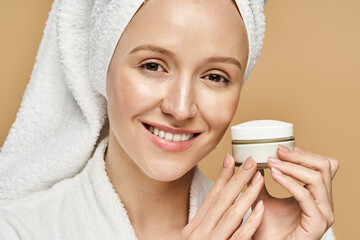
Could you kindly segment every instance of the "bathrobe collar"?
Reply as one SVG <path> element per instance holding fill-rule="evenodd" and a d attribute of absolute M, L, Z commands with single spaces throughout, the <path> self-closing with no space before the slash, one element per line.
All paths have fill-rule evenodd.
<path fill-rule="evenodd" d="M 89 169 L 88 173 L 92 183 L 92 186 L 99 203 L 101 211 L 105 214 L 110 224 L 115 227 L 114 231 L 118 232 L 119 236 L 124 234 L 126 232 L 134 239 L 136 239 L 134 230 L 129 219 L 129 217 L 124 206 L 116 192 L 107 175 L 105 169 L 104 153 L 108 142 L 108 137 L 105 137 L 99 144 L 88 164 L 85 168 Z M 189 222 L 195 215 L 205 198 L 213 183 L 211 180 L 207 179 L 197 166 L 196 167 L 190 189 L 190 193 Z"/>

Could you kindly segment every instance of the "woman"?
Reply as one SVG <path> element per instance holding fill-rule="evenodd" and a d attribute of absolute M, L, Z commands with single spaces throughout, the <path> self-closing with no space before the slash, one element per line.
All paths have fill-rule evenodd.
<path fill-rule="evenodd" d="M 261 30 L 261 15 L 263 3 L 259 1 L 195 1 L 191 0 L 175 1 L 151 0 L 142 5 L 126 26 L 109 61 L 100 61 L 105 45 L 116 38 L 117 34 L 104 41 L 104 33 L 113 34 L 103 20 L 110 17 L 107 13 L 122 4 L 116 3 L 107 5 L 99 0 L 91 7 L 92 26 L 90 50 L 77 42 L 76 33 L 67 30 L 61 19 L 71 16 L 68 11 L 81 11 L 72 3 L 56 2 L 53 8 L 60 20 L 56 21 L 57 33 L 64 38 L 58 38 L 60 61 L 69 81 L 73 81 L 68 87 L 73 95 L 74 109 L 79 106 L 90 125 L 82 125 L 81 116 L 68 120 L 63 129 L 74 132 L 87 132 L 90 140 L 82 139 L 86 134 L 75 134 L 71 137 L 85 140 L 81 145 L 75 140 L 77 149 L 88 149 L 92 139 L 98 140 L 94 154 L 83 169 L 74 163 L 68 163 L 78 168 L 80 173 L 61 178 L 61 170 L 67 171 L 66 164 L 55 165 L 46 161 L 49 171 L 57 175 L 36 181 L 30 170 L 30 183 L 23 181 L 25 187 L 12 192 L 5 184 L 20 181 L 9 175 L 11 171 L 5 172 L 9 178 L 1 182 L 2 197 L 0 216 L 0 236 L 7 239 L 248 239 L 319 239 L 325 234 L 324 239 L 334 239 L 331 230 L 325 233 L 333 223 L 333 208 L 331 190 L 331 182 L 336 172 L 338 165 L 336 160 L 317 155 L 298 148 L 292 151 L 280 146 L 278 152 L 279 159 L 269 160 L 273 178 L 292 194 L 293 198 L 285 200 L 271 198 L 264 187 L 264 178 L 256 169 L 256 163 L 250 158 L 239 168 L 235 170 L 233 157 L 226 155 L 218 179 L 214 185 L 204 177 L 195 165 L 212 150 L 220 140 L 228 127 L 235 113 L 242 86 L 252 68 L 261 46 L 262 39 L 252 32 L 250 19 L 244 9 L 251 10 L 254 18 L 253 24 Z M 84 68 L 64 45 L 67 36 L 73 46 L 90 52 L 89 77 L 92 86 L 105 97 L 109 132 L 103 127 L 105 138 L 92 133 L 103 126 L 103 122 L 94 120 L 93 112 L 100 113 L 105 108 L 99 95 L 82 93 L 83 87 L 77 80 L 76 68 Z M 305 183 L 304 188 L 286 176 L 293 177 Z M 242 222 L 249 207 L 255 207 L 246 220 Z M 69 155 L 76 159 L 83 157 L 80 153 Z M 247 190 L 239 196 L 242 188 L 249 183 Z M 130 12 L 137 8 L 135 2 L 123 4 L 133 4 Z M 105 72 L 106 84 L 99 75 Z M 11 158 L 11 150 L 2 153 Z M 34 160 L 28 165 L 32 168 L 37 164 Z M 80 29 L 87 27 L 75 21 Z M 57 146 L 52 141 L 48 146 Z M 56 184 L 49 184 L 51 178 Z M 65 67 L 74 68 L 73 72 Z M 76 116 L 76 110 L 70 112 Z M 89 12 L 83 11 L 85 17 Z"/>

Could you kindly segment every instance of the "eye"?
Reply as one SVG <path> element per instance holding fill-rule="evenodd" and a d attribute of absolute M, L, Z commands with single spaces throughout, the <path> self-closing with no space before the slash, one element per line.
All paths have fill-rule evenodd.
<path fill-rule="evenodd" d="M 153 62 L 147 62 L 149 63 L 145 63 L 141 65 L 140 66 L 140 67 L 150 71 L 158 72 L 156 71 L 160 69 L 159 68 L 163 70 L 164 72 L 164 70 L 161 66 L 160 64 Z"/>
<path fill-rule="evenodd" d="M 210 74 L 206 76 L 205 75 L 205 79 L 209 79 L 211 81 L 215 82 L 217 84 L 223 84 L 227 85 L 231 82 L 229 80 L 221 75 L 217 74 Z"/>

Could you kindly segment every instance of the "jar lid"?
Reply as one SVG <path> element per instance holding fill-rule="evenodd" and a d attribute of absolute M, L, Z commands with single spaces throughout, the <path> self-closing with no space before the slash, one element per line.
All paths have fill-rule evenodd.
<path fill-rule="evenodd" d="M 293 124 L 276 120 L 253 120 L 236 125 L 231 127 L 231 134 L 232 140 L 250 140 L 269 139 L 284 138 L 293 137 Z"/>

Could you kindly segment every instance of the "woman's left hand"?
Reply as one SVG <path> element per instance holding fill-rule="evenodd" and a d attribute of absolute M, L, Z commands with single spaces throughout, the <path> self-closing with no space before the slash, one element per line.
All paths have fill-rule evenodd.
<path fill-rule="evenodd" d="M 266 207 L 262 222 L 252 239 L 255 240 L 266 239 L 313 240 L 319 240 L 334 221 L 334 208 L 332 194 L 332 181 L 338 169 L 339 165 L 338 160 L 306 151 L 297 147 L 293 150 L 281 145 L 277 151 L 279 159 L 269 158 L 268 164 L 272 171 L 272 175 L 273 179 L 286 189 L 293 197 L 282 199 L 271 197 L 264 186 L 255 204 L 259 200 L 263 200 Z M 305 184 L 303 186 L 293 180 L 295 179 Z"/>

